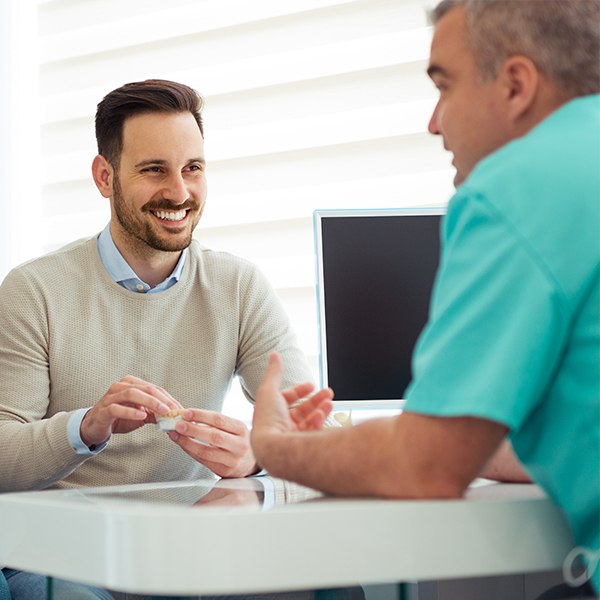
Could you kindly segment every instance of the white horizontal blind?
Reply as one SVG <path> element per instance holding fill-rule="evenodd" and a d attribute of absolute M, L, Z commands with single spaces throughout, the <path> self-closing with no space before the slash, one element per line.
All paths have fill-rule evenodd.
<path fill-rule="evenodd" d="M 96 104 L 107 92 L 126 82 L 158 77 L 177 80 L 195 87 L 205 98 L 205 130 L 209 188 L 208 205 L 196 235 L 205 245 L 239 254 L 258 264 L 279 291 L 317 376 L 317 335 L 315 303 L 312 211 L 317 208 L 384 207 L 443 204 L 450 195 L 452 175 L 447 154 L 425 128 L 437 94 L 424 74 L 431 36 L 422 0 L 169 0 L 131 0 L 39 0 L 41 143 L 44 168 L 41 179 L 43 251 L 99 231 L 109 219 L 108 202 L 99 196 L 90 178 L 90 165 L 95 152 L 93 118 Z M 235 385 L 226 410 L 246 419 L 250 414 Z"/>
<path fill-rule="evenodd" d="M 38 38 L 36 25 L 37 5 L 31 0 L 1 0 L 0 5 L 0 280 L 16 265 L 40 253 L 41 246 L 39 242 L 41 167 L 39 158 L 39 115 L 40 107 L 37 75 L 39 70 Z"/>

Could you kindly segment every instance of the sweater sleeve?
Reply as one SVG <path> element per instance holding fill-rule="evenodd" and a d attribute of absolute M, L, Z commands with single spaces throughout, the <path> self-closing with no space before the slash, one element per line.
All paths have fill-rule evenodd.
<path fill-rule="evenodd" d="M 295 334 L 281 302 L 273 288 L 261 272 L 253 267 L 243 280 L 240 292 L 240 324 L 238 350 L 237 370 L 244 393 L 249 400 L 253 402 L 256 391 L 261 381 L 268 362 L 268 354 L 274 350 L 281 354 L 284 366 L 283 389 L 301 383 L 314 381 L 314 377 L 305 356 L 299 347 Z"/>
<path fill-rule="evenodd" d="M 0 396 L 0 492 L 43 489 L 64 478 L 88 458 L 76 454 L 68 442 L 67 425 L 70 413 L 64 412 L 49 415 L 49 398 L 50 386 L 48 352 L 49 340 L 48 315 L 43 295 L 27 275 L 25 269 L 16 269 L 9 274 L 0 287 L 0 371 L 1 375 Z"/>

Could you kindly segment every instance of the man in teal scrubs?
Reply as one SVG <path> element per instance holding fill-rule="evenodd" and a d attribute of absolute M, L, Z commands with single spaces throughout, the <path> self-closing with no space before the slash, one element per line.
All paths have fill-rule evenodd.
<path fill-rule="evenodd" d="M 457 187 L 442 227 L 443 248 L 428 324 L 417 345 L 405 412 L 398 417 L 368 422 L 353 428 L 307 434 L 295 431 L 278 388 L 281 360 L 273 355 L 257 401 L 252 441 L 257 458 L 273 474 L 335 494 L 412 498 L 459 498 L 476 475 L 486 474 L 507 480 L 528 476 L 540 485 L 565 513 L 577 544 L 592 558 L 587 569 L 596 593 L 600 590 L 600 570 L 592 559 L 600 557 L 600 94 L 600 2 L 584 0 L 548 0 L 540 3 L 521 0 L 445 0 L 433 12 L 434 31 L 428 73 L 441 95 L 428 127 L 431 133 L 442 136 L 445 147 L 453 153 Z M 331 391 L 323 390 L 311 400 L 325 415 L 331 408 Z M 526 473 L 511 459 L 509 440 Z"/>

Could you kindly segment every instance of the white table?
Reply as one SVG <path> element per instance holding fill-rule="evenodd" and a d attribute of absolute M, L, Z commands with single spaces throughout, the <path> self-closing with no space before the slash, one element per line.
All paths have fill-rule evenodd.
<path fill-rule="evenodd" d="M 128 592 L 164 594 L 226 594 L 324 588 L 351 585 L 524 573 L 558 569 L 573 544 L 564 516 L 535 485 L 492 485 L 471 488 L 463 501 L 398 501 L 320 498 L 316 492 L 277 480 L 265 479 L 276 491 L 276 504 L 267 510 L 259 507 L 257 493 L 264 485 L 257 479 L 219 481 L 211 495 L 236 493 L 249 498 L 251 505 L 190 505 L 215 484 L 158 484 L 62 491 L 29 492 L 0 495 L 0 564 Z M 218 502 L 228 502 L 232 497 L 217 498 Z"/>

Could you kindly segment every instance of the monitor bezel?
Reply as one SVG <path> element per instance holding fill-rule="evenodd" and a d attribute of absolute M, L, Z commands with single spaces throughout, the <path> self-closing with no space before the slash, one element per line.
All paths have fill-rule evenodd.
<path fill-rule="evenodd" d="M 354 209 L 316 209 L 313 213 L 313 223 L 315 256 L 317 316 L 318 338 L 318 360 L 320 387 L 328 387 L 328 382 L 326 323 L 323 272 L 322 219 L 346 217 L 397 216 L 444 216 L 446 212 L 446 205 L 392 208 Z M 398 411 L 404 407 L 405 400 L 401 398 L 395 399 L 339 400 L 333 399 L 334 411 L 343 410 L 365 410 L 382 409 Z"/>

